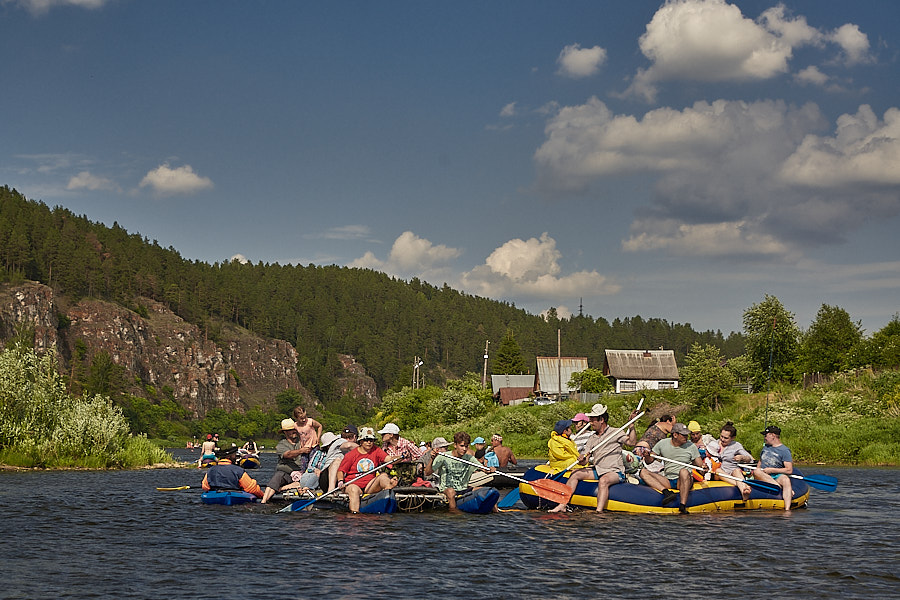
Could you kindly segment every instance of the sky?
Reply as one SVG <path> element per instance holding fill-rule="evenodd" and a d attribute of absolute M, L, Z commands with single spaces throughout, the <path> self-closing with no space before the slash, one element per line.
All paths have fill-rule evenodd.
<path fill-rule="evenodd" d="M 871 335 L 900 310 L 900 4 L 892 0 L 601 2 L 597 1 L 289 2 L 86 0 L 0 0 L 0 183 L 43 202 L 173 247 L 189 260 L 365 267 L 508 302 L 537 315 L 553 306 L 561 316 L 582 313 L 597 318 L 655 317 L 705 330 L 741 331 L 744 310 L 774 294 L 806 330 L 823 304 L 841 307 Z"/>

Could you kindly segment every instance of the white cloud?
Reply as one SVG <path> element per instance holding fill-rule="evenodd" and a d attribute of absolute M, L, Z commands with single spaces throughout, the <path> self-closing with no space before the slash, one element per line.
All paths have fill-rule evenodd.
<path fill-rule="evenodd" d="M 511 102 L 506 105 L 501 109 L 500 113 L 500 117 L 507 118 L 513 117 L 517 115 L 516 106 L 517 102 Z"/>
<path fill-rule="evenodd" d="M 621 243 L 623 250 L 632 252 L 656 250 L 663 250 L 681 256 L 783 257 L 792 253 L 791 247 L 773 236 L 760 231 L 746 221 L 727 222 L 707 224 L 689 224 L 670 221 L 666 222 L 634 223 L 633 230 L 639 231 Z"/>
<path fill-rule="evenodd" d="M 243 255 L 239 253 L 234 255 L 230 258 L 230 261 L 236 261 L 240 263 L 241 264 L 248 264 L 249 260 Z"/>
<path fill-rule="evenodd" d="M 109 179 L 96 176 L 87 171 L 83 171 L 70 178 L 66 188 L 68 190 L 77 190 L 84 189 L 93 191 L 106 190 L 113 190 L 118 187 Z"/>
<path fill-rule="evenodd" d="M 780 173 L 781 177 L 789 183 L 817 188 L 872 186 L 900 186 L 900 110 L 893 108 L 886 110 L 883 120 L 879 120 L 869 105 L 861 105 L 855 115 L 843 114 L 838 119 L 834 137 L 806 136 L 798 148 L 785 162 Z"/>
<path fill-rule="evenodd" d="M 770 79 L 788 72 L 794 49 L 809 45 L 821 47 L 827 42 L 837 43 L 842 49 L 845 64 L 850 65 L 868 60 L 868 39 L 855 25 L 845 24 L 830 34 L 826 34 L 809 25 L 804 16 L 787 17 L 785 7 L 781 5 L 768 9 L 755 21 L 744 16 L 740 8 L 721 0 L 669 0 L 655 13 L 639 42 L 642 53 L 652 62 L 646 69 L 639 69 L 627 91 L 651 101 L 656 97 L 658 83 L 670 80 L 705 81 L 749 81 Z"/>
<path fill-rule="evenodd" d="M 305 238 L 312 239 L 351 240 L 362 239 L 369 239 L 371 236 L 371 228 L 365 225 L 347 225 L 330 228 L 319 233 L 309 234 L 304 235 Z"/>
<path fill-rule="evenodd" d="M 443 267 L 461 254 L 461 250 L 443 245 L 434 245 L 429 240 L 419 237 L 410 231 L 406 231 L 397 238 L 392 246 L 389 256 L 385 261 L 380 260 L 370 251 L 366 252 L 363 256 L 351 262 L 348 266 L 353 267 L 374 269 L 398 276 L 413 276 L 426 277 Z"/>
<path fill-rule="evenodd" d="M 88 9 L 99 9 L 109 2 L 109 0 L 14 0 L 16 4 L 37 16 L 46 14 L 50 9 L 63 6 L 73 6 Z"/>
<path fill-rule="evenodd" d="M 572 78 L 583 78 L 591 76 L 597 73 L 606 60 L 607 54 L 606 50 L 598 45 L 591 48 L 581 48 L 579 44 L 572 44 L 564 47 L 557 60 L 559 66 L 558 73 L 564 76 Z"/>
<path fill-rule="evenodd" d="M 829 37 L 829 39 L 840 46 L 843 52 L 843 61 L 847 66 L 851 66 L 861 63 L 871 62 L 872 58 L 869 53 L 870 44 L 867 36 L 859 30 L 858 26 L 854 24 L 845 24 L 834 31 Z"/>
<path fill-rule="evenodd" d="M 609 281 L 596 271 L 581 271 L 560 277 L 561 268 L 557 261 L 562 257 L 556 246 L 556 241 L 545 232 L 539 239 L 531 238 L 527 240 L 513 239 L 494 250 L 484 263 L 461 276 L 461 287 L 473 293 L 494 298 L 519 297 L 549 299 L 579 295 L 615 294 L 620 290 L 620 286 Z"/>
<path fill-rule="evenodd" d="M 190 194 L 213 188 L 213 183 L 209 178 L 198 176 L 189 164 L 172 169 L 167 162 L 153 170 L 148 172 L 140 183 L 140 187 L 151 187 L 155 192 L 163 195 Z"/>
<path fill-rule="evenodd" d="M 794 79 L 799 83 L 804 84 L 809 84 L 819 86 L 825 86 L 829 79 L 827 75 L 823 73 L 815 66 L 810 66 L 795 74 Z"/>

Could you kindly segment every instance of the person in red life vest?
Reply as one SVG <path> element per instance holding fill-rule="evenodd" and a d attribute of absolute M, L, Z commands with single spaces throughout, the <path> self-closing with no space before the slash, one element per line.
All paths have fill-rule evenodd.
<path fill-rule="evenodd" d="M 249 476 L 243 468 L 233 464 L 237 454 L 238 447 L 233 444 L 229 447 L 220 449 L 216 453 L 218 459 L 217 464 L 210 466 L 202 481 L 202 490 L 207 491 L 232 491 L 241 490 L 262 498 L 263 492 L 257 482 Z"/>
<path fill-rule="evenodd" d="M 374 429 L 370 427 L 362 427 L 359 432 L 359 447 L 353 449 L 344 457 L 338 470 L 338 487 L 343 489 L 349 497 L 349 508 L 351 512 L 359 512 L 360 500 L 363 494 L 373 494 L 380 491 L 394 488 L 398 484 L 398 479 L 383 472 L 362 477 L 352 483 L 345 483 L 388 462 L 389 458 L 383 449 L 376 446 L 376 435 Z"/>

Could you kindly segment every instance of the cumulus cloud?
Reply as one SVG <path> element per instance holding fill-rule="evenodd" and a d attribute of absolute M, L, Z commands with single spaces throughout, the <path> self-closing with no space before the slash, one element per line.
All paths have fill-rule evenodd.
<path fill-rule="evenodd" d="M 516 102 L 511 102 L 506 105 L 502 108 L 500 112 L 500 116 L 504 118 L 508 118 L 516 116 L 517 113 L 516 108 Z"/>
<path fill-rule="evenodd" d="M 243 255 L 239 253 L 233 255 L 230 259 L 231 262 L 236 261 L 241 264 L 248 264 L 249 260 Z"/>
<path fill-rule="evenodd" d="M 879 120 L 869 105 L 861 105 L 855 115 L 843 114 L 838 119 L 834 136 L 826 137 L 807 135 L 797 149 L 785 162 L 780 172 L 782 179 L 789 183 L 810 188 L 846 188 L 860 186 L 878 186 L 893 187 L 900 186 L 900 110 L 892 107 L 886 111 L 883 119 Z"/>
<path fill-rule="evenodd" d="M 82 171 L 69 179 L 66 189 L 71 191 L 84 189 L 92 191 L 107 190 L 113 190 L 117 187 L 111 180 L 93 175 L 88 171 Z"/>
<path fill-rule="evenodd" d="M 825 86 L 829 79 L 827 75 L 822 72 L 815 66 L 810 66 L 795 74 L 794 78 L 797 82 L 805 85 L 807 84 L 819 86 Z"/>
<path fill-rule="evenodd" d="M 473 293 L 494 298 L 515 297 L 550 299 L 580 295 L 614 294 L 620 290 L 620 286 L 611 282 L 596 271 L 582 271 L 562 276 L 559 261 L 561 254 L 556 247 L 556 241 L 545 232 L 538 238 L 510 240 L 493 251 L 483 264 L 461 275 L 461 287 Z"/>
<path fill-rule="evenodd" d="M 739 8 L 722 0 L 670 0 L 655 13 L 639 42 L 642 53 L 652 62 L 646 69 L 639 69 L 626 93 L 638 95 L 649 101 L 655 100 L 658 83 L 669 80 L 712 81 L 748 81 L 769 79 L 787 73 L 794 49 L 809 45 L 821 47 L 827 42 L 838 44 L 842 49 L 845 65 L 863 62 L 868 56 L 868 39 L 855 25 L 847 24 L 828 34 L 810 26 L 804 16 L 788 17 L 783 4 L 768 9 L 755 21 L 744 16 Z"/>
<path fill-rule="evenodd" d="M 427 239 L 418 236 L 410 231 L 406 231 L 395 240 L 387 259 L 383 261 L 379 259 L 370 251 L 366 252 L 363 256 L 351 262 L 348 266 L 353 267 L 374 269 L 398 276 L 425 276 L 441 268 L 461 254 L 459 249 L 441 245 L 435 245 Z"/>
<path fill-rule="evenodd" d="M 147 173 L 140 183 L 140 187 L 150 187 L 157 193 L 163 195 L 190 194 L 214 188 L 213 182 L 207 177 L 202 177 L 196 174 L 190 165 L 186 165 L 172 169 L 167 162 L 154 169 Z"/>
<path fill-rule="evenodd" d="M 654 178 L 653 196 L 647 205 L 635 207 L 635 217 L 623 246 L 626 251 L 663 251 L 676 255 L 771 257 L 794 257 L 806 246 L 838 242 L 867 218 L 890 217 L 900 212 L 900 108 L 890 108 L 881 120 L 865 105 L 854 115 L 841 115 L 832 136 L 818 134 L 829 125 L 816 105 L 792 106 L 780 101 L 745 102 L 718 100 L 711 103 L 699 102 L 682 110 L 660 108 L 641 115 L 616 115 L 594 97 L 583 105 L 563 108 L 545 125 L 546 140 L 534 154 L 539 189 L 548 194 L 587 193 L 606 184 L 609 178 L 638 173 Z"/>
<path fill-rule="evenodd" d="M 564 47 L 557 60 L 559 67 L 558 74 L 572 78 L 582 78 L 589 77 L 597 73 L 606 60 L 607 54 L 606 50 L 598 45 L 591 48 L 581 48 L 579 44 L 572 44 Z"/>

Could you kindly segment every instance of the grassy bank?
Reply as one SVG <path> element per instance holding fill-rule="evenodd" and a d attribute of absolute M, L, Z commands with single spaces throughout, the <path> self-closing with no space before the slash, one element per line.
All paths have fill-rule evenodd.
<path fill-rule="evenodd" d="M 839 378 L 832 384 L 803 390 L 787 387 L 776 387 L 768 394 L 738 394 L 727 400 L 715 411 L 691 409 L 690 399 L 675 391 L 644 392 L 646 399 L 643 409 L 648 412 L 638 423 L 639 435 L 651 422 L 651 418 L 666 413 L 676 413 L 680 422 L 698 421 L 705 432 L 715 435 L 726 421 L 733 421 L 738 430 L 738 440 L 757 458 L 764 442 L 760 433 L 767 422 L 783 428 L 782 441 L 791 449 L 796 462 L 875 466 L 900 466 L 900 373 L 886 373 L 877 377 L 864 373 Z M 466 431 L 473 437 L 486 437 L 499 432 L 518 457 L 546 459 L 548 438 L 556 421 L 588 410 L 590 406 L 573 400 L 548 406 L 524 405 L 498 408 L 483 416 L 443 427 L 424 427 L 403 431 L 404 436 L 417 441 L 442 436 L 450 439 L 455 431 Z M 642 393 L 604 398 L 610 410 L 610 424 L 616 426 L 625 423 L 632 408 L 636 406 Z"/>

